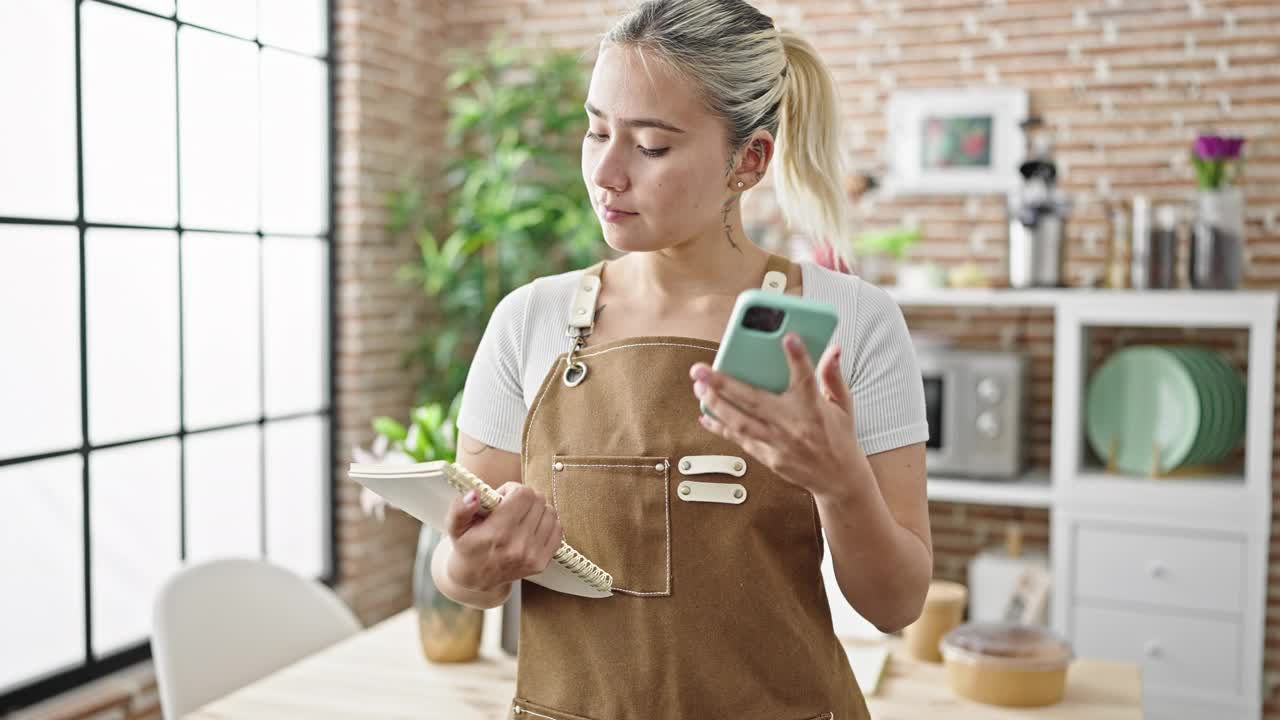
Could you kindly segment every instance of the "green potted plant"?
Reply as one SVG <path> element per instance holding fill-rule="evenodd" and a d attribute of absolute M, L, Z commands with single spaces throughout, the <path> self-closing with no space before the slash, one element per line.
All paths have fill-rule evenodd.
<path fill-rule="evenodd" d="M 406 424 L 385 416 L 372 421 L 376 437 L 370 452 L 358 449 L 353 456 L 360 462 L 405 463 L 456 459 L 457 411 L 470 362 L 493 308 L 507 292 L 538 277 L 593 264 L 602 250 L 598 223 L 581 177 L 579 158 L 588 70 L 576 52 L 514 48 L 499 36 L 485 50 L 453 52 L 448 80 L 445 162 L 429 182 L 408 176 L 387 199 L 389 232 L 410 235 L 419 247 L 419 258 L 398 271 L 399 279 L 421 288 L 433 312 L 403 364 L 423 369 L 415 403 Z M 430 574 L 431 555 L 442 534 L 425 525 L 419 539 L 413 582 L 424 655 L 437 662 L 474 658 L 484 615 L 451 601 L 436 590 Z M 381 514 L 384 503 L 363 492 L 362 503 L 368 513 Z"/>
<path fill-rule="evenodd" d="M 465 662 L 477 658 L 483 627 L 483 611 L 456 603 L 438 590 L 431 575 L 431 563 L 435 548 L 444 533 L 424 523 L 420 533 L 413 574 L 413 600 L 418 616 L 419 636 L 423 655 L 431 662 Z M 452 461 L 456 460 L 457 415 L 461 400 L 460 392 L 454 398 L 447 410 L 437 402 L 413 408 L 407 423 L 403 424 L 391 417 L 375 417 L 373 424 L 377 437 L 371 449 L 353 448 L 355 462 L 387 464 L 408 464 L 438 460 Z M 367 513 L 382 517 L 386 503 L 366 488 L 362 488 L 360 503 Z"/>
<path fill-rule="evenodd" d="M 900 284 L 910 248 L 920 240 L 921 234 L 918 229 L 900 228 L 879 230 L 869 230 L 858 235 L 854 242 L 855 251 L 859 258 L 860 274 L 873 283 L 880 282 L 886 261 L 893 262 L 894 272 Z"/>
<path fill-rule="evenodd" d="M 588 265 L 600 259 L 600 228 L 581 177 L 580 158 L 583 111 L 588 73 L 577 53 L 512 48 L 500 37 L 481 53 L 462 52 L 451 55 L 453 69 L 448 78 L 447 162 L 435 180 L 426 184 L 409 177 L 388 199 L 390 232 L 412 234 L 421 252 L 418 261 L 400 269 L 399 278 L 421 288 L 433 309 L 428 331 L 421 334 L 404 362 L 423 366 L 419 403 L 452 397 L 461 389 L 471 357 L 493 308 L 507 292 L 538 277 Z"/>

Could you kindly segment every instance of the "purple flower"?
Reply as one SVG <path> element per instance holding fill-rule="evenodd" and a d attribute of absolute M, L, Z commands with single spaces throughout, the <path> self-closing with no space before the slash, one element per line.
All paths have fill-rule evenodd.
<path fill-rule="evenodd" d="M 1200 159 L 1209 160 L 1233 159 L 1239 157 L 1245 139 L 1238 137 L 1225 137 L 1213 135 L 1199 135 L 1196 140 L 1194 146 L 1194 152 Z"/>
<path fill-rule="evenodd" d="M 1221 157 L 1223 143 L 1220 137 L 1214 136 L 1202 135 L 1197 137 L 1194 146 L 1194 150 L 1197 156 L 1203 159 L 1216 159 Z"/>
<path fill-rule="evenodd" d="M 1195 140 L 1191 159 L 1198 186 L 1207 189 L 1214 189 L 1236 182 L 1241 171 L 1243 138 L 1238 136 L 1232 137 L 1207 134 L 1201 134 Z"/>

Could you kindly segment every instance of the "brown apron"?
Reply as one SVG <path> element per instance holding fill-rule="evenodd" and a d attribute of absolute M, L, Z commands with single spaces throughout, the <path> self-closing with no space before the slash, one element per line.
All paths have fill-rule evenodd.
<path fill-rule="evenodd" d="M 613 597 L 595 600 L 561 593 L 523 582 L 517 686 L 510 717 L 561 720 L 837 720 L 869 719 L 864 700 L 834 632 L 820 568 L 822 542 L 816 506 L 810 493 L 785 481 L 734 444 L 702 428 L 688 372 L 696 361 L 712 363 L 718 343 L 685 337 L 643 336 L 583 347 L 579 336 L 589 333 L 596 294 L 580 290 L 568 320 L 575 350 L 560 356 L 544 380 L 524 424 L 522 447 L 523 479 L 558 509 L 567 542 L 614 576 Z M 772 255 L 764 285 L 777 291 L 785 283 L 789 260 Z M 579 282 L 598 293 L 603 262 L 585 271 Z"/>

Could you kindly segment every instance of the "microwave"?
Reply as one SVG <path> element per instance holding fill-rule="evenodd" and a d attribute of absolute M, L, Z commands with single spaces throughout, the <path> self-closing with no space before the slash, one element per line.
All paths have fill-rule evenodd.
<path fill-rule="evenodd" d="M 1021 475 L 1025 458 L 1027 383 L 1027 359 L 1022 353 L 999 351 L 976 351 L 937 347 L 916 351 L 923 380 L 929 437 L 925 448 L 929 475 L 949 475 L 998 480 L 1011 480 Z"/>

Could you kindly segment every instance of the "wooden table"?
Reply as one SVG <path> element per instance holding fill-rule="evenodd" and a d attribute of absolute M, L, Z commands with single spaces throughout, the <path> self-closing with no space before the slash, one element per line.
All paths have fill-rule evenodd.
<path fill-rule="evenodd" d="M 187 720 L 261 720 L 283 718 L 307 718 L 311 720 L 380 720 L 436 718 L 455 720 L 503 720 L 514 689 L 516 665 L 514 658 L 501 654 L 458 665 L 429 665 L 421 655 L 415 614 L 411 609 L 216 701 L 187 716 Z M 916 720 L 924 717 L 957 720 L 1138 720 L 1142 717 L 1138 666 L 1131 664 L 1077 659 L 1069 671 L 1066 697 L 1063 702 L 1046 708 L 1013 710 L 974 703 L 955 697 L 947 686 L 942 665 L 919 662 L 894 651 L 876 695 L 867 698 L 874 720 Z M 891 649 L 898 648 L 897 640 L 890 640 Z"/>

